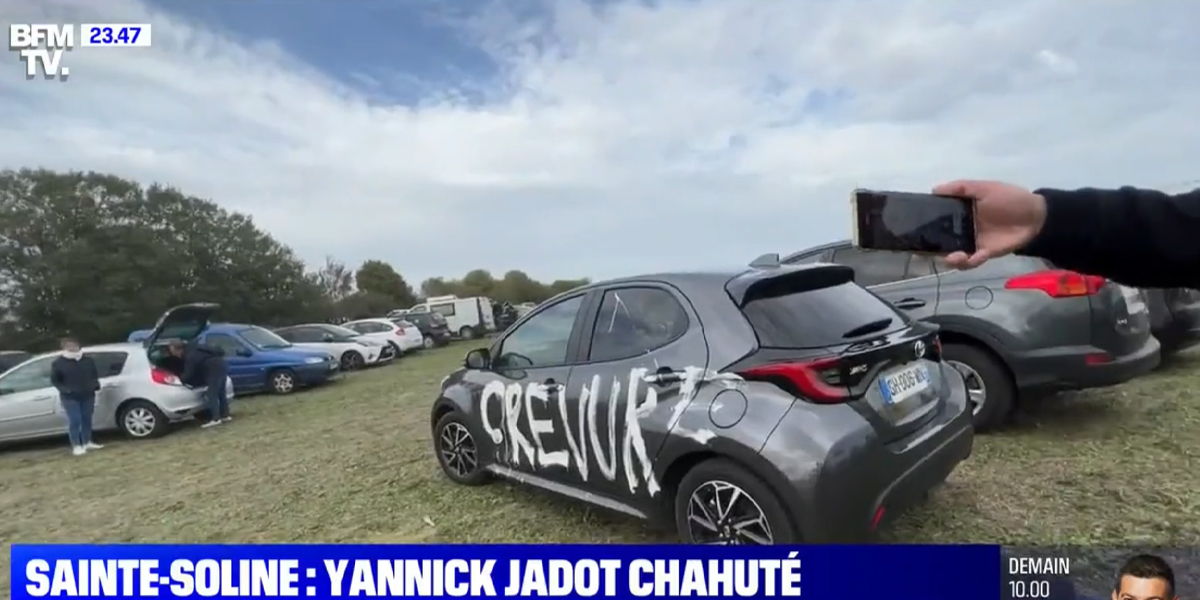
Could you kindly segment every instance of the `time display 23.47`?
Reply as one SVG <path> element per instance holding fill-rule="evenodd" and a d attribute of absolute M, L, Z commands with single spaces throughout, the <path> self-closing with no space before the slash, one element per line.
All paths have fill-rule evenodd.
<path fill-rule="evenodd" d="M 151 28 L 149 24 L 85 24 L 81 26 L 79 46 L 147 47 L 151 45 Z"/>

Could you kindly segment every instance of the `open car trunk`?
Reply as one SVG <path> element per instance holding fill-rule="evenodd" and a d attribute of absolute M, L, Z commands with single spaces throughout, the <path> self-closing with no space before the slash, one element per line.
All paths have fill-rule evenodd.
<path fill-rule="evenodd" d="M 147 354 L 151 364 L 158 368 L 168 371 L 178 377 L 182 377 L 184 370 L 184 363 L 183 359 L 172 356 L 169 351 L 167 345 L 163 344 L 147 348 Z"/>

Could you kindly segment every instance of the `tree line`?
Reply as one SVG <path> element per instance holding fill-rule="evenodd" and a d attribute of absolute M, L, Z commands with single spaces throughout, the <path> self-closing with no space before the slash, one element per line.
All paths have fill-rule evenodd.
<path fill-rule="evenodd" d="M 557 293 L 588 283 L 586 279 L 538 282 L 521 271 L 509 271 L 498 279 L 486 270 L 472 270 L 459 279 L 434 277 L 413 288 L 393 265 L 381 260 L 367 260 L 355 269 L 331 256 L 312 271 L 292 250 L 255 225 L 250 217 L 164 185 L 145 186 L 110 174 L 23 169 L 0 171 L 0 349 L 42 350 L 53 346 L 59 337 L 70 334 L 89 344 L 124 340 L 131 330 L 150 326 L 167 307 L 201 300 L 221 304 L 220 320 L 272 325 L 381 316 L 391 309 L 412 307 L 423 297 L 485 295 L 506 303 L 539 302 Z"/>

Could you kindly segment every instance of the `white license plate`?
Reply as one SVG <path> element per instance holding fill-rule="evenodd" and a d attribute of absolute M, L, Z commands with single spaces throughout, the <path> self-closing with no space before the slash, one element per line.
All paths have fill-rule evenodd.
<path fill-rule="evenodd" d="M 879 383 L 880 390 L 886 403 L 890 405 L 899 403 L 923 391 L 929 387 L 930 381 L 929 371 L 924 364 L 915 364 L 892 372 L 880 378 Z"/>
<path fill-rule="evenodd" d="M 1147 311 L 1147 307 L 1139 290 L 1121 285 L 1121 291 L 1126 305 L 1127 311 L 1130 315 L 1139 314 Z"/>

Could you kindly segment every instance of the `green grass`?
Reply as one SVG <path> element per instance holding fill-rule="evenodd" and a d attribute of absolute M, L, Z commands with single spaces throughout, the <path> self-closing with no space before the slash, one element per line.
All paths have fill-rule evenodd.
<path fill-rule="evenodd" d="M 504 483 L 477 488 L 456 487 L 441 475 L 430 449 L 429 406 L 443 376 L 458 366 L 468 345 L 460 344 L 352 375 L 337 383 L 289 397 L 252 396 L 235 402 L 235 422 L 209 431 L 187 423 L 160 440 L 138 442 L 104 438 L 107 448 L 80 458 L 69 456 L 63 441 L 9 447 L 0 452 L 0 539 L 15 542 L 350 542 L 387 543 L 452 542 L 646 542 L 672 539 L 634 521 Z M 926 504 L 905 514 L 883 534 L 886 541 L 1036 544 L 1200 544 L 1200 464 L 1200 403 L 1194 390 L 1200 382 L 1200 356 L 1190 354 L 1163 371 L 1119 387 L 1067 395 L 1044 402 L 1008 430 L 977 439 L 975 453 Z M 0 595 L 8 591 L 8 564 L 0 564 Z"/>

